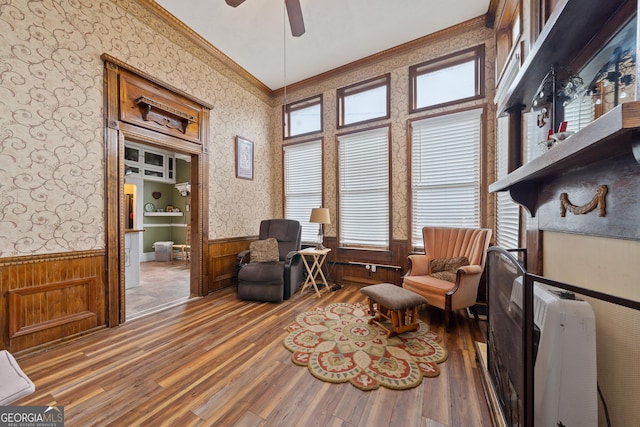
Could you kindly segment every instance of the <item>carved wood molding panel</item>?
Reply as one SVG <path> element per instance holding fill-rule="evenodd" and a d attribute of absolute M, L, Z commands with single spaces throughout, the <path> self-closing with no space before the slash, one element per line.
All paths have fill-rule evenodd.
<path fill-rule="evenodd" d="M 540 230 L 557 231 L 629 239 L 640 240 L 640 229 L 637 225 L 640 195 L 640 167 L 630 155 L 622 158 L 608 159 L 589 165 L 589 167 L 570 171 L 554 178 L 551 182 L 542 185 L 539 193 L 538 226 Z M 574 215 L 566 215 L 569 211 Z"/>
<path fill-rule="evenodd" d="M 202 106 L 191 100 L 130 72 L 121 69 L 118 76 L 120 89 L 119 110 L 119 119 L 124 122 L 200 144 L 203 130 Z"/>
<path fill-rule="evenodd" d="M 143 120 L 148 121 L 153 121 L 161 126 L 165 126 L 170 129 L 176 129 L 185 134 L 190 123 L 195 123 L 196 119 L 195 116 L 185 113 L 172 107 L 153 100 L 144 96 L 142 96 L 135 101 L 140 107 Z"/>
<path fill-rule="evenodd" d="M 10 339 L 87 319 L 92 319 L 91 323 L 97 326 L 97 308 L 94 294 L 97 281 L 97 277 L 89 277 L 84 279 L 71 280 L 34 287 L 24 288 L 9 291 L 9 331 Z M 58 303 L 60 301 L 66 301 L 64 306 Z"/>
<path fill-rule="evenodd" d="M 608 190 L 607 185 L 599 185 L 594 196 L 591 201 L 583 205 L 579 206 L 572 204 L 569 200 L 569 195 L 565 192 L 560 195 L 561 212 L 561 216 L 565 218 L 567 210 L 576 215 L 589 213 L 598 207 L 598 216 L 602 217 L 606 216 L 606 197 Z"/>

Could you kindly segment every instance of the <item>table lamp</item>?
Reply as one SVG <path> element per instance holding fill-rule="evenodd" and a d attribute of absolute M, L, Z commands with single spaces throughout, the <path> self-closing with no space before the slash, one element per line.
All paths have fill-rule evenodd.
<path fill-rule="evenodd" d="M 320 207 L 321 208 L 312 208 L 311 214 L 309 222 L 319 224 L 318 237 L 318 243 L 316 247 L 317 251 L 318 250 L 326 249 L 323 245 L 323 224 L 330 224 L 330 216 L 329 209 Z"/>

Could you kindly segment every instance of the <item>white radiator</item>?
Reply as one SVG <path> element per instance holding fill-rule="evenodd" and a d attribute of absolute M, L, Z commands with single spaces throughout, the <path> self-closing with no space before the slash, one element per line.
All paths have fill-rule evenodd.
<path fill-rule="evenodd" d="M 595 317 L 592 308 L 588 302 L 582 300 L 562 298 L 561 290 L 551 288 L 536 282 L 534 286 L 534 323 L 540 330 L 540 335 L 534 371 L 534 384 L 535 406 L 534 418 L 536 427 L 596 427 L 598 423 L 597 408 L 597 379 Z M 521 309 L 522 297 L 522 282 L 518 278 L 512 288 L 511 302 Z"/>

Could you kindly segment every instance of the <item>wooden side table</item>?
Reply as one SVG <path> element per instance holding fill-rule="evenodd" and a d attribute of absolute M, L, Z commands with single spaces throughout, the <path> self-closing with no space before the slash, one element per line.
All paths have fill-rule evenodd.
<path fill-rule="evenodd" d="M 318 281 L 328 289 L 328 284 L 322 270 L 322 267 L 325 261 L 327 254 L 332 250 L 328 248 L 323 249 L 307 248 L 299 251 L 306 269 L 308 275 L 301 289 L 302 294 L 308 286 L 313 286 L 318 297 L 321 296 L 318 287 Z M 321 280 L 317 280 L 319 275 Z"/>

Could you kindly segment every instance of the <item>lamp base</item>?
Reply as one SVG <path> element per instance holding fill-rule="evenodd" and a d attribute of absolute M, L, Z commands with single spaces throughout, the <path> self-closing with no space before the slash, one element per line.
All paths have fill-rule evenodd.
<path fill-rule="evenodd" d="M 315 249 L 318 250 L 324 250 L 325 248 L 323 245 L 323 241 L 322 224 L 319 225 L 318 238 L 318 242 Z"/>

